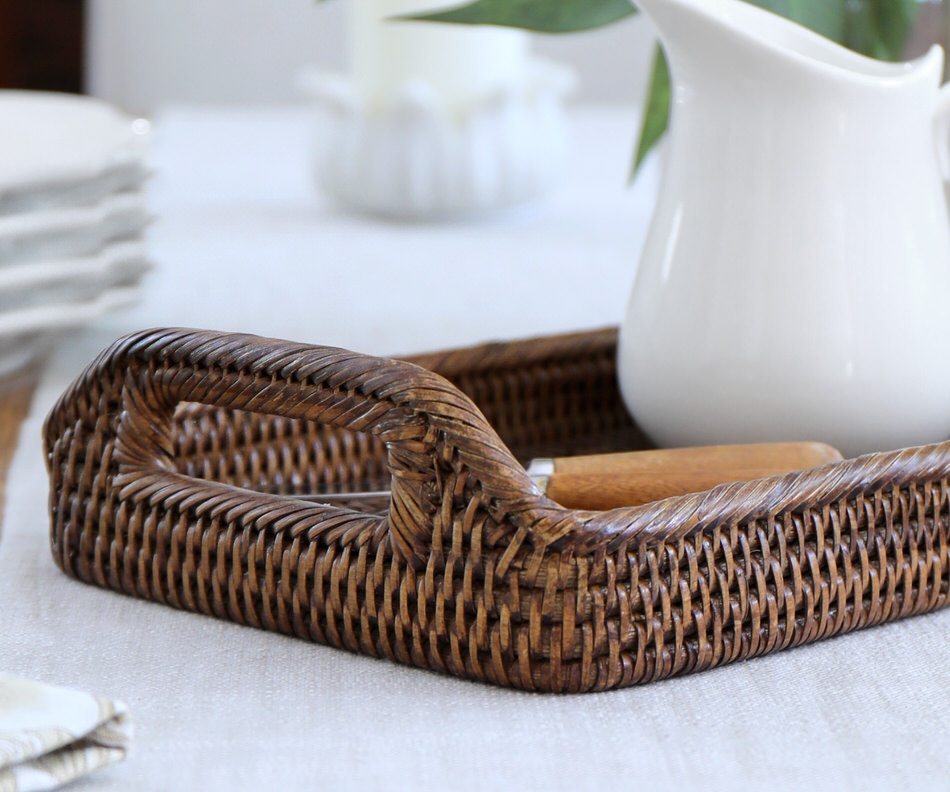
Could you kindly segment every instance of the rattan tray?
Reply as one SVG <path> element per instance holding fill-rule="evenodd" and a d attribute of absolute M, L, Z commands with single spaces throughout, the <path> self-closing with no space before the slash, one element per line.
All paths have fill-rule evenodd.
<path fill-rule="evenodd" d="M 538 494 L 518 459 L 646 447 L 619 400 L 615 383 L 613 330 L 490 346 L 414 358 L 416 365 L 281 341 L 187 330 L 153 330 L 122 339 L 98 358 L 53 408 L 45 426 L 53 556 L 62 570 L 86 582 L 181 608 L 462 677 L 539 691 L 591 691 L 626 686 L 717 666 L 943 606 L 948 598 L 948 487 L 950 444 L 865 457 L 818 469 L 604 513 L 568 511 Z M 286 494 L 386 487 L 392 480 L 392 509 L 379 515 L 295 500 Z"/>

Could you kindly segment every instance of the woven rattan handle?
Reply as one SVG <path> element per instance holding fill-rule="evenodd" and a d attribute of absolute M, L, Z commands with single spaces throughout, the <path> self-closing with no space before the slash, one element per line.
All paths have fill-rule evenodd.
<path fill-rule="evenodd" d="M 184 497 L 213 485 L 179 473 L 173 454 L 173 417 L 178 404 L 190 402 L 313 421 L 348 430 L 376 434 L 387 444 L 393 496 L 388 529 L 397 552 L 423 562 L 432 538 L 433 519 L 447 470 L 467 470 L 470 486 L 479 486 L 482 497 L 507 501 L 529 498 L 536 492 L 531 481 L 471 400 L 444 378 L 411 364 L 334 349 L 247 336 L 185 330 L 155 330 L 121 339 L 93 367 L 114 371 L 121 379 L 119 415 L 113 459 L 119 464 L 115 483 L 137 497 Z M 266 507 L 276 507 L 276 497 L 244 491 L 243 497 Z M 327 521 L 339 519 L 339 509 L 296 505 L 300 508 L 324 508 Z M 234 489 L 219 485 L 222 498 L 233 497 Z"/>

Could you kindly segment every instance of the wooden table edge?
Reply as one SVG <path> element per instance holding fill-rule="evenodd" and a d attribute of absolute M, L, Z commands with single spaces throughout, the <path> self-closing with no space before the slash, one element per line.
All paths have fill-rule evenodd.
<path fill-rule="evenodd" d="M 28 414 L 42 368 L 42 363 L 36 363 L 26 368 L 0 379 L 0 522 L 5 513 L 7 482 L 8 473 L 18 442 L 21 426 Z"/>

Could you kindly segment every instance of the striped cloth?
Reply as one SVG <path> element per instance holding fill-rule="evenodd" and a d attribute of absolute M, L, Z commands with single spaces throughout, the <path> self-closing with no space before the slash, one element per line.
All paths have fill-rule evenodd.
<path fill-rule="evenodd" d="M 0 673 L 0 792 L 38 792 L 54 789 L 124 758 L 131 738 L 131 722 L 124 704 L 68 689 Z"/>

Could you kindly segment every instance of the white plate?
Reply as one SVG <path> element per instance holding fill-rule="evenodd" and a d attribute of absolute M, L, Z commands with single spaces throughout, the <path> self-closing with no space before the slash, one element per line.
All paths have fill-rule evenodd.
<path fill-rule="evenodd" d="M 142 165 L 130 165 L 110 169 L 96 177 L 85 181 L 43 184 L 29 189 L 13 191 L 0 195 L 0 217 L 13 214 L 94 205 L 117 193 L 142 190 L 152 173 Z"/>
<path fill-rule="evenodd" d="M 49 303 L 57 304 L 86 301 L 111 288 L 136 285 L 151 265 L 143 242 L 122 242 L 108 246 L 100 255 L 82 258 L 41 261 L 0 268 L 0 312 L 21 309 Z"/>
<path fill-rule="evenodd" d="M 143 196 L 135 192 L 114 196 L 91 207 L 60 209 L 41 212 L 32 212 L 0 217 L 0 266 L 50 259 L 82 257 L 99 254 L 107 243 L 140 236 L 150 220 Z"/>
<path fill-rule="evenodd" d="M 139 287 L 123 287 L 108 290 L 92 300 L 81 303 L 53 304 L 0 314 L 0 377 L 14 373 L 47 352 L 60 334 L 71 328 L 90 323 L 110 311 L 135 303 L 140 297 Z"/>
<path fill-rule="evenodd" d="M 112 288 L 103 292 L 93 299 L 83 302 L 68 302 L 60 304 L 49 304 L 0 313 L 0 337 L 8 336 L 13 337 L 39 333 L 49 333 L 87 324 L 99 318 L 107 312 L 135 303 L 140 298 L 140 290 L 138 286 Z"/>
<path fill-rule="evenodd" d="M 36 207 L 37 196 L 62 206 L 77 198 L 89 200 L 81 188 L 103 183 L 116 184 L 115 189 L 140 183 L 146 173 L 144 161 L 149 148 L 150 126 L 148 121 L 131 117 L 103 101 L 90 97 L 56 93 L 0 90 L 0 150 L 6 155 L 0 158 L 0 210 L 20 204 Z"/>

